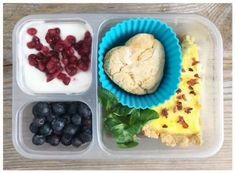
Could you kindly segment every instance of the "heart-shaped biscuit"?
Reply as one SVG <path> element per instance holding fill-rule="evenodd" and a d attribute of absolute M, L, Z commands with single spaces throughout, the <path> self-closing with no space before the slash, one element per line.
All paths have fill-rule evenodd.
<path fill-rule="evenodd" d="M 124 90 L 130 93 L 138 95 L 142 95 L 154 92 L 158 87 L 162 78 L 165 60 L 165 56 L 164 49 L 162 45 L 159 41 L 155 39 L 153 35 L 149 34 L 142 33 L 134 36 L 127 41 L 124 46 L 119 46 L 112 49 L 106 54 L 104 61 L 104 67 L 105 71 L 110 78 L 115 83 Z"/>

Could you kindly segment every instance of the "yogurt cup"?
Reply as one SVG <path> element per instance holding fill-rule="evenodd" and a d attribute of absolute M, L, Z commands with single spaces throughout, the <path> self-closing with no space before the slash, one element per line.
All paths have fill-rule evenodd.
<path fill-rule="evenodd" d="M 29 64 L 28 59 L 28 55 L 32 54 L 36 54 L 39 52 L 34 49 L 29 49 L 26 44 L 31 41 L 33 37 L 27 34 L 27 29 L 32 28 L 37 28 L 37 37 L 39 37 L 41 42 L 44 46 L 49 46 L 45 39 L 45 36 L 48 30 L 49 29 L 59 27 L 61 32 L 60 35 L 63 40 L 69 35 L 75 36 L 77 42 L 83 39 L 85 32 L 88 31 L 92 34 L 92 30 L 87 22 L 80 20 L 68 21 L 64 20 L 58 21 L 31 20 L 23 25 L 18 33 L 18 38 L 16 47 L 17 51 L 17 80 L 18 84 L 22 90 L 26 93 L 31 94 L 69 94 L 73 93 L 78 94 L 86 91 L 90 86 L 92 80 L 91 67 L 88 71 L 84 72 L 80 70 L 77 74 L 71 77 L 71 81 L 69 85 L 64 85 L 63 82 L 57 79 L 56 78 L 49 82 L 46 82 L 46 75 L 42 72 Z M 77 57 L 80 56 L 75 52 Z"/>

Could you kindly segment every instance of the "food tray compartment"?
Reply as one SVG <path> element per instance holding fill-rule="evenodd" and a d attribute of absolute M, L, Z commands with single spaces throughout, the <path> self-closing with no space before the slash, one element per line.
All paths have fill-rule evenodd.
<path fill-rule="evenodd" d="M 60 14 L 48 15 L 43 15 L 28 16 L 19 21 L 16 25 L 13 34 L 13 96 L 12 135 L 13 143 L 17 151 L 25 157 L 33 159 L 71 159 L 75 160 L 84 159 L 142 159 L 146 158 L 153 159 L 157 159 L 164 158 L 168 159 L 187 158 L 199 158 L 211 156 L 219 150 L 223 142 L 223 106 L 222 63 L 223 65 L 222 56 L 223 49 L 222 46 L 222 40 L 220 34 L 214 25 L 208 20 L 200 16 L 191 14 L 97 14 Z M 129 149 L 119 149 L 116 145 L 113 137 L 108 136 L 103 127 L 103 121 L 102 108 L 98 101 L 97 91 L 99 85 L 97 80 L 98 76 L 97 69 L 98 46 L 102 37 L 108 29 L 124 19 L 133 18 L 138 17 L 153 17 L 162 20 L 171 26 L 180 37 L 184 34 L 189 34 L 195 37 L 200 49 L 200 57 L 202 69 L 201 73 L 202 79 L 202 116 L 203 136 L 204 144 L 201 146 L 195 146 L 187 148 L 171 148 L 164 145 L 158 140 L 147 138 L 143 136 L 139 136 L 139 146 Z M 40 21 L 76 21 L 80 20 L 85 21 L 90 25 L 93 35 L 91 60 L 91 84 L 87 90 L 78 94 L 72 94 L 68 95 L 62 94 L 37 94 L 23 90 L 17 80 L 17 58 L 19 55 L 17 51 L 19 29 L 29 20 Z M 92 114 L 92 142 L 87 146 L 82 147 L 78 149 L 71 147 L 48 147 L 49 145 L 45 144 L 39 147 L 29 143 L 33 134 L 27 135 L 32 132 L 26 130 L 29 128 L 27 123 L 31 121 L 33 117 L 30 113 L 33 103 L 39 101 L 81 101 L 86 103 L 91 108 Z M 25 123 L 27 127 L 23 127 Z"/>
<path fill-rule="evenodd" d="M 102 107 L 100 107 L 101 121 L 101 142 L 105 150 L 114 155 L 120 154 L 121 155 L 127 155 L 129 154 L 138 156 L 147 154 L 151 155 L 155 155 L 160 158 L 169 156 L 170 153 L 172 157 L 180 157 L 184 154 L 184 157 L 197 156 L 206 156 L 217 152 L 222 145 L 223 137 L 223 126 L 221 122 L 223 122 L 222 109 L 219 105 L 223 105 L 222 96 L 222 66 L 219 64 L 222 64 L 221 54 L 222 44 L 220 35 L 213 24 L 206 19 L 199 16 L 193 15 L 186 17 L 183 15 L 178 15 L 167 17 L 169 15 L 155 15 L 155 17 L 165 22 L 173 28 L 179 37 L 188 34 L 192 36 L 196 39 L 196 43 L 200 46 L 199 54 L 201 65 L 201 71 L 199 75 L 202 79 L 201 94 L 201 106 L 202 104 L 201 113 L 203 142 L 202 146 L 192 146 L 185 148 L 174 147 L 176 148 L 167 147 L 159 141 L 161 140 L 151 139 L 143 136 L 139 136 L 139 146 L 126 150 L 118 148 L 113 137 L 107 134 L 102 125 L 104 115 L 102 115 Z M 105 20 L 100 27 L 99 34 L 99 43 L 106 32 L 112 27 L 128 18 L 124 17 L 119 18 L 113 18 Z M 216 94 L 219 90 L 220 96 Z"/>
<path fill-rule="evenodd" d="M 39 146 L 34 145 L 32 142 L 33 133 L 29 131 L 29 127 L 32 120 L 33 119 L 32 108 L 35 103 L 30 103 L 23 106 L 18 113 L 17 117 L 17 121 L 16 119 L 18 125 L 16 131 L 16 135 L 18 138 L 17 140 L 19 144 L 24 150 L 28 150 L 32 153 L 39 153 L 45 155 L 67 154 L 74 155 L 82 153 L 85 150 L 89 147 L 90 143 L 86 143 L 81 146 L 82 147 L 76 148 L 72 146 L 64 146 L 61 144 L 55 147 L 45 143 L 43 145 Z"/>
<path fill-rule="evenodd" d="M 35 98 L 32 103 L 31 99 L 26 97 L 25 101 L 17 106 L 17 110 L 15 110 L 15 115 L 13 118 L 13 134 L 12 132 L 13 143 L 17 151 L 24 156 L 28 158 L 45 159 L 70 159 L 81 158 L 90 154 L 90 150 L 94 149 L 96 138 L 93 136 L 97 136 L 95 123 L 96 119 L 96 107 L 94 99 L 86 99 L 88 95 L 84 94 L 86 95 L 81 96 L 79 100 L 74 97 L 72 98 L 66 97 L 66 98 L 58 96 L 51 98 Z M 32 139 L 33 133 L 29 131 L 29 126 L 33 119 L 32 108 L 35 103 L 40 101 L 47 102 L 64 102 L 79 101 L 83 102 L 88 105 L 91 110 L 92 114 L 92 142 L 84 144 L 78 148 L 71 146 L 63 146 L 61 143 L 57 146 L 51 146 L 45 142 L 42 146 L 37 146 L 32 143 Z"/>
<path fill-rule="evenodd" d="M 32 27 L 38 29 L 36 34 L 40 39 L 41 43 L 46 46 L 49 46 L 45 39 L 46 34 L 48 29 L 57 27 L 61 30 L 60 34 L 62 39 L 64 39 L 69 35 L 74 35 L 77 41 L 82 39 L 86 30 L 87 30 L 93 35 L 92 29 L 90 25 L 87 21 L 78 18 L 74 19 L 59 19 L 55 20 L 51 19 L 37 19 L 33 18 L 25 21 L 18 26 L 16 33 L 17 33 L 16 44 L 16 64 L 17 62 L 16 71 L 16 79 L 17 83 L 24 93 L 33 95 L 52 94 L 79 94 L 87 91 L 90 86 L 92 81 L 92 77 L 91 68 L 86 72 L 80 71 L 74 76 L 71 79 L 77 87 L 73 87 L 72 85 L 65 86 L 61 81 L 57 80 L 53 80 L 47 83 L 45 74 L 42 75 L 42 72 L 28 64 L 28 54 L 35 54 L 39 52 L 34 49 L 29 49 L 26 44 L 33 38 L 27 33 L 27 29 Z M 32 84 L 31 80 L 37 80 L 38 82 L 34 81 Z M 76 89 L 80 87 L 80 91 Z M 93 52 L 92 50 L 91 55 L 92 57 Z"/>

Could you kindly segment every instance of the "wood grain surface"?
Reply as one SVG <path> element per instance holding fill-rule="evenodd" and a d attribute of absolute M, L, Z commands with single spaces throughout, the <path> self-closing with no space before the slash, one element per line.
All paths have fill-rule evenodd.
<path fill-rule="evenodd" d="M 172 170 L 177 169 L 197 169 L 195 170 L 202 169 L 206 170 L 211 169 L 215 169 L 219 170 L 232 168 L 232 35 L 232 5 L 230 4 L 147 4 L 95 4 L 16 4 L 4 4 L 4 144 L 4 169 L 28 169 L 32 170 L 41 169 L 96 169 L 158 169 L 163 170 L 168 169 Z M 154 160 L 132 161 L 128 160 L 116 161 L 101 161 L 97 160 L 81 161 L 66 161 L 46 160 L 40 161 L 27 159 L 20 156 L 13 147 L 11 135 L 12 117 L 11 109 L 12 103 L 12 69 L 11 38 L 12 30 L 16 22 L 21 18 L 27 15 L 33 14 L 54 13 L 62 13 L 60 12 L 79 13 L 96 13 L 113 12 L 122 13 L 126 12 L 145 13 L 195 13 L 203 15 L 212 21 L 218 28 L 222 34 L 224 46 L 224 128 L 225 137 L 222 149 L 214 156 L 206 159 L 194 160 L 179 160 L 175 161 L 161 160 Z"/>

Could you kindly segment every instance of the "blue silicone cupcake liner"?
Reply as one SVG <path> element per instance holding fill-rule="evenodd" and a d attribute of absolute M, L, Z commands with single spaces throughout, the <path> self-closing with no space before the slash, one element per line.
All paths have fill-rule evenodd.
<path fill-rule="evenodd" d="M 169 99 L 175 94 L 179 84 L 181 75 L 181 68 L 182 58 L 181 47 L 178 39 L 174 31 L 168 25 L 161 21 L 153 18 L 134 18 L 122 22 L 111 28 L 105 35 L 102 39 L 100 44 L 98 54 L 98 66 L 99 80 L 102 87 L 108 90 L 115 95 L 121 104 L 127 106 L 131 108 L 142 109 L 152 108 L 153 106 L 157 106 L 163 103 Z M 165 61 L 164 74 L 160 84 L 158 88 L 154 93 L 145 95 L 135 95 L 127 92 L 122 89 L 111 80 L 107 75 L 104 70 L 104 58 L 106 53 L 111 49 L 117 46 L 124 45 L 127 40 L 132 37 L 139 33 L 147 33 L 151 34 L 162 43 L 165 51 Z"/>

